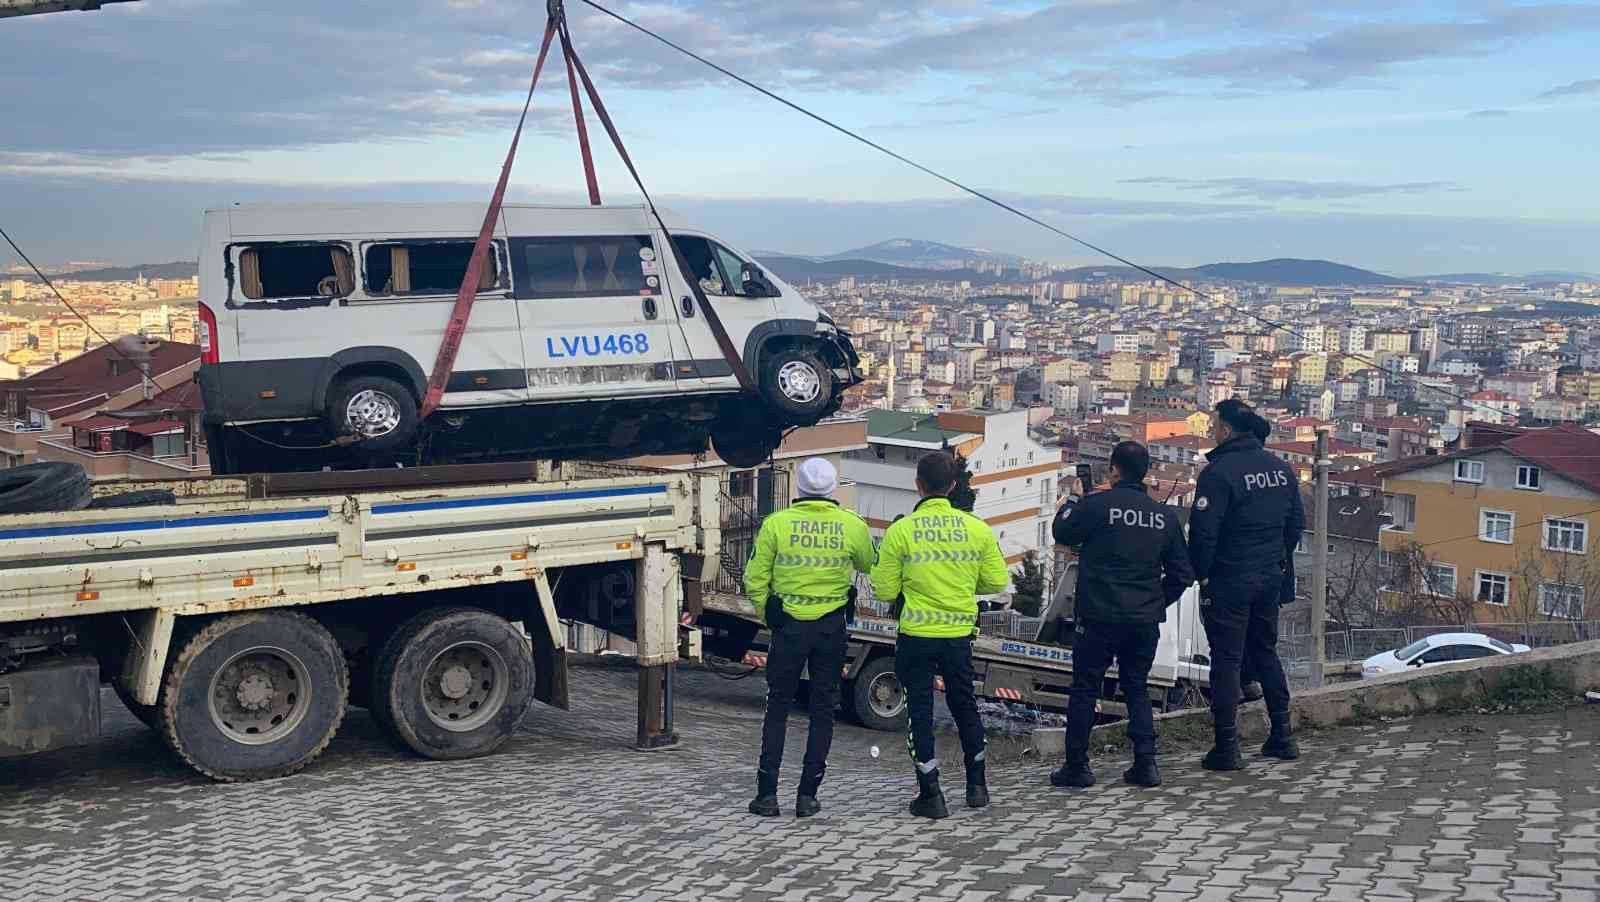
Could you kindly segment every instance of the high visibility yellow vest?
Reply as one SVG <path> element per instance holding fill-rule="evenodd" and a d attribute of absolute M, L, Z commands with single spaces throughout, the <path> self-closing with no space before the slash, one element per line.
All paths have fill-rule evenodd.
<path fill-rule="evenodd" d="M 859 516 L 826 499 L 804 499 L 767 517 L 760 530 L 754 552 L 745 572 L 746 592 L 764 622 L 767 598 L 775 595 L 782 600 L 784 613 L 797 620 L 814 621 L 845 605 L 855 572 L 868 573 L 874 561 L 874 550 L 867 525 Z"/>
<path fill-rule="evenodd" d="M 870 576 L 876 598 L 886 601 L 904 595 L 898 630 L 905 635 L 933 638 L 957 638 L 975 633 L 978 612 L 976 596 L 1001 592 L 1010 581 L 1010 574 L 990 527 L 975 515 L 953 508 L 945 497 L 929 497 L 920 502 L 911 514 L 889 526 L 879 546 L 878 561 Z"/>

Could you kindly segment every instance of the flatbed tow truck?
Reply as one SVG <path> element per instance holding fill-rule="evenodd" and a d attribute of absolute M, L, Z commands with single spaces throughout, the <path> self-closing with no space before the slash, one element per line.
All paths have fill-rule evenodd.
<path fill-rule="evenodd" d="M 1062 620 L 1071 609 L 1071 591 L 1058 593 L 1037 624 L 1018 635 L 981 627 L 972 652 L 978 697 L 1064 714 L 1072 677 L 1072 648 L 1056 640 L 1071 637 L 1070 620 Z M 888 605 L 873 599 L 865 577 L 857 577 L 857 617 L 850 627 L 840 698 L 844 712 L 869 728 L 887 731 L 903 730 L 905 694 L 894 673 L 894 650 L 897 626 Z M 1208 647 L 1199 620 L 1197 590 L 1193 587 L 1168 611 L 1148 685 L 1158 711 L 1203 705 L 1209 686 L 1209 668 L 1204 662 Z M 758 668 L 765 665 L 768 637 L 748 597 L 707 591 L 698 621 L 705 653 Z M 1115 667 L 1108 672 L 1099 709 L 1104 716 L 1126 716 Z M 1066 561 L 1056 584 L 1074 585 L 1076 561 Z M 742 570 L 743 562 L 723 561 L 724 571 Z"/>
<path fill-rule="evenodd" d="M 0 758 L 88 743 L 99 734 L 101 687 L 105 682 L 191 766 L 216 780 L 242 781 L 290 774 L 312 762 L 337 732 L 348 704 L 365 705 L 396 743 L 426 757 L 445 760 L 488 754 L 508 738 L 533 700 L 566 709 L 569 695 L 564 620 L 584 621 L 631 638 L 638 645 L 640 748 L 672 745 L 672 672 L 681 651 L 693 656 L 697 634 L 680 626 L 682 598 L 714 573 L 719 558 L 719 485 L 715 478 L 588 463 L 542 461 L 491 465 L 200 478 L 133 485 L 99 484 L 98 493 L 157 488 L 174 493 L 175 505 L 0 516 Z"/>

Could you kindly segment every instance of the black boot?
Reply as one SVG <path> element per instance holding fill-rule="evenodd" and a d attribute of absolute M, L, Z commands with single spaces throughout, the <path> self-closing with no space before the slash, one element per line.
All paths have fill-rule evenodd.
<path fill-rule="evenodd" d="M 814 775 L 804 774 L 799 785 L 795 808 L 795 817 L 800 818 L 810 817 L 820 812 L 822 807 L 816 797 L 823 775 L 819 774 Z"/>
<path fill-rule="evenodd" d="M 986 783 L 986 772 L 985 761 L 969 762 L 966 766 L 966 803 L 968 808 L 982 808 L 989 806 L 990 798 Z"/>
<path fill-rule="evenodd" d="M 1086 755 L 1069 755 L 1067 760 L 1061 768 L 1051 774 L 1050 781 L 1053 786 L 1083 788 L 1093 786 L 1096 782 L 1095 777 L 1088 763 Z"/>
<path fill-rule="evenodd" d="M 1239 749 L 1237 727 L 1226 728 L 1219 726 L 1215 728 L 1215 745 L 1202 759 L 1202 768 L 1214 771 L 1231 771 L 1242 770 L 1244 766 Z"/>
<path fill-rule="evenodd" d="M 1293 738 L 1290 711 L 1270 711 L 1271 731 L 1261 750 L 1262 756 L 1295 761 L 1299 756 L 1297 741 Z"/>
<path fill-rule="evenodd" d="M 781 814 L 776 794 L 779 774 L 775 771 L 758 770 L 758 788 L 756 797 L 750 802 L 748 809 L 751 814 L 767 817 L 773 817 Z"/>
<path fill-rule="evenodd" d="M 1123 779 L 1127 784 L 1140 786 L 1153 787 L 1161 785 L 1161 779 L 1156 760 L 1153 753 L 1145 754 L 1136 753 L 1132 767 L 1124 772 Z"/>
<path fill-rule="evenodd" d="M 917 772 L 919 795 L 909 804 L 910 811 L 914 816 L 936 819 L 946 818 L 949 814 L 944 796 L 939 786 L 939 772 L 936 768 L 924 774 L 919 768 Z"/>

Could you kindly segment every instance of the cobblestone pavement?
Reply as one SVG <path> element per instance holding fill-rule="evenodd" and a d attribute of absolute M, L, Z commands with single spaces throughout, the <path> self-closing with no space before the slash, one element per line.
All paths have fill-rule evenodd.
<path fill-rule="evenodd" d="M 747 815 L 759 718 L 759 678 L 730 684 L 700 671 L 681 675 L 678 724 L 685 741 L 678 751 L 632 752 L 634 681 L 627 670 L 584 668 L 573 673 L 574 712 L 535 708 L 521 734 L 490 759 L 431 763 L 392 751 L 363 712 L 354 710 L 330 752 L 303 774 L 271 783 L 214 785 L 182 768 L 156 739 L 107 698 L 108 736 L 95 746 L 0 764 L 0 900 L 230 899 L 690 899 L 769 900 L 1250 899 L 1600 899 L 1600 707 L 1503 719 L 1425 719 L 1326 732 L 1304 739 L 1304 758 L 1294 763 L 1253 762 L 1241 774 L 1205 775 L 1188 751 L 1163 756 L 1166 786 L 1139 791 L 1116 782 L 1123 760 L 1098 761 L 1102 785 L 1076 793 L 1049 788 L 1044 763 L 1012 764 L 991 775 L 996 806 L 978 812 L 959 807 L 960 773 L 947 776 L 954 816 L 937 824 L 913 819 L 903 811 L 913 785 L 900 737 L 841 726 L 820 817 L 761 819 Z M 798 717 L 792 725 L 783 803 L 790 808 L 803 734 Z"/>

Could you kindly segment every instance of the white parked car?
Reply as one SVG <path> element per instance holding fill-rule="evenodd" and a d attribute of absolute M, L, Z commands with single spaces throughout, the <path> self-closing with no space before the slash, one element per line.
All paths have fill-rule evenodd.
<path fill-rule="evenodd" d="M 1385 652 L 1370 657 L 1363 662 L 1363 677 L 1369 677 L 1402 672 L 1410 668 L 1420 668 L 1458 661 L 1529 651 L 1528 645 L 1507 643 L 1480 633 L 1445 633 L 1425 637 L 1397 650 Z"/>

